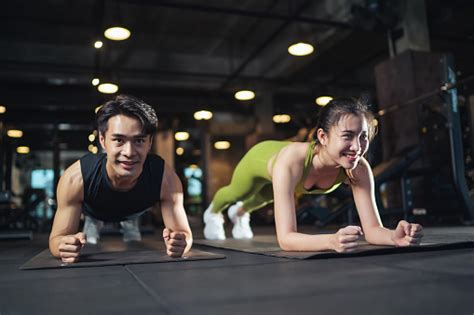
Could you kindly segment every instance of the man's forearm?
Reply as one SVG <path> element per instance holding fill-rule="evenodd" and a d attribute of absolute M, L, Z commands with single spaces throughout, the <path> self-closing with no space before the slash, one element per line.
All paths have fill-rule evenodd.
<path fill-rule="evenodd" d="M 53 237 L 50 237 L 49 242 L 49 249 L 51 253 L 53 256 L 58 258 L 60 257 L 59 248 L 59 241 L 62 236 L 63 235 L 57 235 Z"/>

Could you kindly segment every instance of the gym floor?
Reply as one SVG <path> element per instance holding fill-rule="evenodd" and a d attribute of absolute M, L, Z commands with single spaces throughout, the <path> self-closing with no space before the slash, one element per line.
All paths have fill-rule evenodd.
<path fill-rule="evenodd" d="M 0 315 L 26 314 L 155 314 L 378 314 L 474 314 L 474 248 L 467 248 L 436 251 L 324 259 L 298 260 L 270 257 L 233 251 L 222 250 L 196 245 L 195 248 L 226 255 L 226 259 L 100 267 L 20 271 L 18 267 L 47 247 L 47 235 L 35 235 L 34 240 L 0 240 Z M 474 227 L 437 228 L 441 231 L 474 233 Z M 268 229 L 257 230 L 257 234 L 268 233 Z"/>

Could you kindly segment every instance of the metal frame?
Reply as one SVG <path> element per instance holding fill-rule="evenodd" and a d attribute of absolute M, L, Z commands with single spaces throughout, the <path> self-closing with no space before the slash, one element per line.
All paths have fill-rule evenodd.
<path fill-rule="evenodd" d="M 462 199 L 466 207 L 469 217 L 469 222 L 474 222 L 474 203 L 471 197 L 470 197 L 465 176 L 464 158 L 462 142 L 462 135 L 460 117 L 458 106 L 458 101 L 456 85 L 456 75 L 454 65 L 454 59 L 452 55 L 448 54 L 443 56 L 441 61 L 442 65 L 442 72 L 444 83 L 443 87 L 440 89 L 444 92 L 442 96 L 444 100 L 446 107 L 448 122 L 448 126 L 451 150 L 453 180 L 456 190 Z"/>

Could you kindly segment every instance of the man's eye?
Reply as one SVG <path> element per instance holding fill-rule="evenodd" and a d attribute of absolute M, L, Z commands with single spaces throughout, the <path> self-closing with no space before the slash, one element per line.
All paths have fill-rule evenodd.
<path fill-rule="evenodd" d="M 119 143 L 123 142 L 122 141 L 122 139 L 116 138 L 111 141 L 113 141 Z"/>
<path fill-rule="evenodd" d="M 138 139 L 137 138 L 136 143 L 141 144 L 142 144 L 146 141 L 143 139 Z"/>

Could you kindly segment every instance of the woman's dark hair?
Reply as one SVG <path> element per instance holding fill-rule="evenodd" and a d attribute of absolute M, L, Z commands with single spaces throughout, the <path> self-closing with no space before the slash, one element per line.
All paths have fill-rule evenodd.
<path fill-rule="evenodd" d="M 112 117 L 119 115 L 123 115 L 138 119 L 143 127 L 142 131 L 147 135 L 152 135 L 156 132 L 158 125 L 158 119 L 155 111 L 152 107 L 141 100 L 131 96 L 125 95 L 117 95 L 114 99 L 107 102 L 100 108 L 96 115 L 98 131 L 104 136 L 108 128 L 108 120 Z"/>
<path fill-rule="evenodd" d="M 312 135 L 312 140 L 319 143 L 317 136 L 317 131 L 320 127 L 325 133 L 329 133 L 331 127 L 335 125 L 345 116 L 351 114 L 365 117 L 368 124 L 368 135 L 369 143 L 375 137 L 377 130 L 376 126 L 374 124 L 374 116 L 369 110 L 368 105 L 368 101 L 366 97 L 362 97 L 358 99 L 354 98 L 340 97 L 341 98 L 336 98 L 331 101 L 325 106 L 321 108 L 318 115 L 317 122 Z"/>

